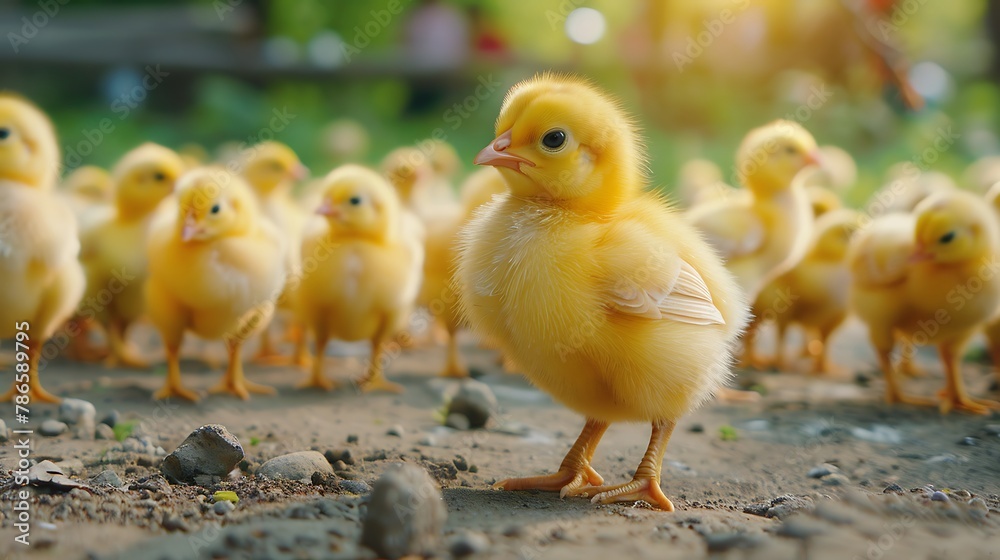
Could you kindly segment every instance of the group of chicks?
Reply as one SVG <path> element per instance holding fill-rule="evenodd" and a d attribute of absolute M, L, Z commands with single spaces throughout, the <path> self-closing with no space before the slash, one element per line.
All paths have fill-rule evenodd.
<path fill-rule="evenodd" d="M 829 337 L 852 313 L 865 323 L 886 379 L 886 402 L 939 406 L 943 413 L 954 409 L 983 414 L 1000 407 L 1000 402 L 969 397 L 959 370 L 963 348 L 974 335 L 984 331 L 994 358 L 1000 360 L 1000 279 L 996 279 L 1000 253 L 998 233 L 1000 164 L 989 159 L 972 165 L 967 175 L 971 190 L 962 190 L 946 175 L 904 163 L 890 168 L 885 185 L 874 195 L 864 212 L 845 208 L 836 192 L 852 185 L 858 172 L 850 155 L 836 146 L 817 147 L 811 135 L 795 122 L 779 121 L 750 132 L 737 153 L 736 173 L 745 190 L 727 186 L 718 167 L 705 160 L 691 160 L 680 170 L 679 195 L 688 209 L 686 214 L 719 252 L 751 300 L 753 316 L 743 337 L 743 367 L 786 369 L 785 336 L 790 326 L 799 326 L 805 334 L 801 357 L 811 357 L 811 374 L 840 374 L 828 358 Z M 937 345 L 948 383 L 935 400 L 904 395 L 898 377 L 923 375 L 913 361 L 915 347 L 930 344 Z M 761 358 L 754 347 L 759 326 L 769 321 L 776 325 L 774 357 Z M 737 400 L 748 395 L 724 391 L 723 396 Z M 901 350 L 895 364 L 892 358 L 897 345 Z"/>
<path fill-rule="evenodd" d="M 241 395 L 274 390 L 246 381 L 239 356 L 242 343 L 266 327 L 277 309 L 286 314 L 297 349 L 291 360 L 304 365 L 307 334 L 316 342 L 311 371 L 303 385 L 329 389 L 335 384 L 323 375 L 322 358 L 327 339 L 370 340 L 373 348 L 361 388 L 399 390 L 383 374 L 384 345 L 402 330 L 415 306 L 425 307 L 444 325 L 449 341 L 444 375 L 465 376 L 454 337 L 460 325 L 467 325 L 540 388 L 587 418 L 582 432 L 555 474 L 502 480 L 497 488 L 550 490 L 603 502 L 643 500 L 665 510 L 674 508 L 660 487 L 661 460 L 678 418 L 713 396 L 740 401 L 750 395 L 724 387 L 731 378 L 731 358 L 746 330 L 744 360 L 760 364 L 752 346 L 759 323 L 774 317 L 782 334 L 791 323 L 810 331 L 807 347 L 816 372 L 828 371 L 827 339 L 851 310 L 867 324 L 887 380 L 888 401 L 933 403 L 902 394 L 891 355 L 895 345 L 938 344 L 948 382 L 938 397 L 941 408 L 985 412 L 1000 404 L 968 396 L 958 368 L 962 346 L 1000 311 L 1000 278 L 991 267 L 1000 254 L 995 206 L 1000 186 L 983 196 L 933 184 L 928 175 L 903 173 L 888 186 L 895 208 L 878 216 L 843 209 L 834 188 L 852 183 L 853 162 L 841 149 L 819 148 L 811 134 L 796 122 L 776 121 L 749 132 L 736 154 L 738 190 L 722 184 L 719 169 L 703 160 L 686 165 L 679 190 L 688 210 L 675 209 L 647 185 L 644 149 L 635 126 L 618 102 L 584 80 L 545 73 L 515 85 L 506 95 L 492 140 L 473 161 L 488 168 L 469 176 L 455 201 L 448 180 L 458 162 L 443 143 L 430 153 L 404 147 L 386 156 L 381 173 L 353 164 L 338 167 L 294 200 L 290 188 L 305 172 L 291 149 L 273 142 L 251 147 L 237 165 L 192 166 L 166 148 L 147 144 L 124 156 L 112 175 L 114 202 L 110 207 L 75 203 L 80 233 L 67 200 L 90 188 L 54 189 L 59 158 L 52 127 L 41 111 L 17 97 L 0 96 L 0 324 L 0 337 L 10 337 L 14 321 L 31 321 L 31 390 L 37 398 L 52 398 L 39 386 L 36 366 L 41 344 L 65 321 L 87 323 L 80 302 L 98 302 L 96 317 L 108 333 L 110 360 L 126 365 L 142 365 L 127 341 L 128 326 L 144 315 L 159 329 L 167 348 L 168 378 L 155 397 L 199 397 L 181 385 L 178 352 L 185 331 L 227 342 L 230 364 L 218 390 Z M 609 486 L 589 464 L 610 422 L 649 422 L 653 428 L 648 448 L 630 482 Z M 257 358 L 280 360 L 265 333 Z M 913 369 L 906 351 L 902 369 Z"/>
<path fill-rule="evenodd" d="M 140 369 L 149 366 L 129 338 L 130 327 L 146 319 L 160 332 L 166 354 L 167 380 L 153 397 L 198 400 L 200 395 L 182 385 L 179 354 L 185 333 L 225 342 L 230 360 L 222 381 L 210 391 L 230 393 L 247 400 L 251 393 L 272 394 L 275 389 L 251 382 L 244 375 L 240 350 L 250 337 L 261 337 L 254 360 L 269 364 L 288 363 L 308 366 L 307 337 L 316 344 L 310 374 L 299 386 L 332 389 L 337 384 L 324 375 L 322 359 L 329 339 L 372 342 L 372 353 L 359 385 L 362 390 L 403 390 L 383 376 L 385 346 L 410 328 L 408 319 L 418 305 L 432 310 L 450 339 L 444 376 L 467 376 L 454 339 L 459 323 L 452 277 L 456 231 L 478 205 L 505 189 L 500 175 L 491 169 L 472 174 L 462 187 L 459 201 L 449 183 L 461 165 L 452 147 L 440 141 L 399 149 L 386 156 L 381 172 L 349 163 L 305 184 L 299 197 L 292 189 L 309 175 L 292 149 L 275 141 L 250 146 L 230 160 L 208 165 L 160 145 L 146 142 L 125 154 L 109 173 L 92 165 L 73 170 L 58 188 L 59 150 L 53 126 L 43 112 L 23 98 L 4 93 L 0 103 L 0 338 L 14 338 L 14 325 L 26 322 L 30 331 L 19 369 L 33 373 L 25 383 L 17 382 L 5 398 L 27 392 L 36 401 L 59 401 L 39 384 L 38 366 L 43 344 L 60 330 L 70 358 Z M 275 315 L 284 315 L 288 338 L 296 343 L 293 356 L 278 353 L 269 328 Z M 94 329 L 105 332 L 106 348 L 95 345 Z"/>

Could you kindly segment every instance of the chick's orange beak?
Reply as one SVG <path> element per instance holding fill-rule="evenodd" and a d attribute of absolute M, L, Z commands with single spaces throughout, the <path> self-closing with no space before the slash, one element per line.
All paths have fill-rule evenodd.
<path fill-rule="evenodd" d="M 822 167 L 823 163 L 823 159 L 820 152 L 818 150 L 814 150 L 805 154 L 805 161 L 807 165 L 811 165 L 819 167 Z"/>
<path fill-rule="evenodd" d="M 193 216 L 187 215 L 181 233 L 181 238 L 183 242 L 190 242 L 201 231 L 197 223 Z"/>
<path fill-rule="evenodd" d="M 486 165 L 496 167 L 506 167 L 521 173 L 521 166 L 522 164 L 534 167 L 534 163 L 527 159 L 507 151 L 511 144 L 512 135 L 510 129 L 499 136 L 489 145 L 477 154 L 473 162 L 476 165 Z"/>
<path fill-rule="evenodd" d="M 291 178 L 296 181 L 300 181 L 306 179 L 309 175 L 309 169 L 304 164 L 298 163 L 292 168 L 291 173 Z"/>
<path fill-rule="evenodd" d="M 323 216 L 330 217 L 339 217 L 340 211 L 328 200 L 324 199 L 316 210 L 316 214 Z"/>
<path fill-rule="evenodd" d="M 922 243 L 918 243 L 915 248 L 913 253 L 909 257 L 908 261 L 912 263 L 923 262 L 931 260 L 933 256 Z"/>

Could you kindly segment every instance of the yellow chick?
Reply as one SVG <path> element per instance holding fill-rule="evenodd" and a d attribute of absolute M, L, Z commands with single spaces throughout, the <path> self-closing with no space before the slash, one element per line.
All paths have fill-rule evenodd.
<path fill-rule="evenodd" d="M 77 168 L 64 178 L 60 189 L 66 196 L 68 202 L 77 220 L 78 229 L 82 232 L 87 230 L 96 223 L 105 219 L 113 213 L 113 195 L 114 181 L 107 171 L 97 166 L 89 165 Z"/>
<path fill-rule="evenodd" d="M 994 365 L 994 369 L 998 384 L 1000 384 L 1000 317 L 989 323 L 984 330 L 984 334 L 987 339 L 989 351 Z M 985 196 L 987 203 L 992 207 L 995 216 L 1000 216 L 1000 182 L 997 182 L 988 190 Z"/>
<path fill-rule="evenodd" d="M 968 166 L 963 174 L 963 184 L 968 185 L 976 192 L 988 193 L 996 182 L 1000 182 L 1000 156 L 994 155 L 980 158 Z"/>
<path fill-rule="evenodd" d="M 554 475 L 502 480 L 496 488 L 560 491 L 561 495 L 587 495 L 601 503 L 642 500 L 668 511 L 674 507 L 660 488 L 661 462 L 676 420 L 709 398 L 729 379 L 730 349 L 746 323 L 749 311 L 737 284 L 702 237 L 656 194 L 645 190 L 644 153 L 632 122 L 614 101 L 584 81 L 545 74 L 515 85 L 507 94 L 496 124 L 496 139 L 476 156 L 475 164 L 497 167 L 510 189 L 479 209 L 462 232 L 457 273 L 462 311 L 474 331 L 501 344 L 533 383 L 588 419 L 582 433 Z M 651 442 L 631 482 L 609 485 L 589 464 L 600 439 L 611 422 L 651 422 Z"/>
<path fill-rule="evenodd" d="M 447 357 L 445 367 L 441 375 L 447 377 L 468 377 L 468 369 L 462 362 L 457 342 L 457 334 L 462 322 L 454 275 L 459 228 L 467 222 L 478 207 L 490 201 L 494 195 L 504 192 L 507 188 L 502 176 L 494 169 L 488 168 L 472 173 L 461 186 L 461 212 L 452 219 L 429 224 L 424 265 L 424 276 L 417 302 L 428 310 L 444 328 L 447 335 Z"/>
<path fill-rule="evenodd" d="M 324 180 L 323 196 L 316 213 L 324 217 L 306 232 L 302 247 L 303 258 L 315 263 L 312 271 L 304 275 L 298 289 L 298 309 L 301 320 L 314 335 L 315 351 L 311 375 L 299 386 L 332 389 L 337 385 L 323 375 L 323 358 L 328 340 L 332 338 L 348 341 L 370 340 L 372 347 L 367 369 L 359 384 L 363 391 L 383 390 L 401 393 L 401 386 L 386 379 L 383 372 L 386 342 L 404 326 L 418 293 L 423 256 L 421 246 L 406 242 L 401 227 L 400 202 L 391 185 L 375 171 L 349 163 L 334 170 Z"/>
<path fill-rule="evenodd" d="M 285 288 L 277 302 L 278 309 L 294 314 L 294 296 L 292 292 L 300 274 L 301 262 L 300 247 L 307 216 L 292 196 L 291 192 L 295 183 L 306 178 L 309 172 L 291 148 L 279 142 L 268 141 L 247 148 L 241 156 L 243 176 L 256 194 L 264 216 L 271 221 L 285 238 L 287 249 L 285 267 L 288 281 Z M 288 358 L 280 354 L 274 345 L 269 328 L 261 330 L 259 349 L 253 360 L 261 363 L 284 364 L 289 362 Z M 304 366 L 305 353 L 304 338 L 299 328 L 293 328 L 291 337 L 297 342 L 292 362 Z"/>
<path fill-rule="evenodd" d="M 165 207 L 151 226 L 147 248 L 149 272 L 145 290 L 147 315 L 160 332 L 166 351 L 168 370 L 166 384 L 153 395 L 157 400 L 175 396 L 196 402 L 198 395 L 182 386 L 178 353 L 186 330 L 206 339 L 225 339 L 229 360 L 224 380 L 210 392 L 228 392 L 246 400 L 251 393 L 274 394 L 273 388 L 253 383 L 245 379 L 240 351 L 245 340 L 268 324 L 286 279 L 284 239 L 272 223 L 262 217 L 254 194 L 241 178 L 220 167 L 201 167 L 185 173 L 177 182 L 175 207 Z"/>
<path fill-rule="evenodd" d="M 857 166 L 853 157 L 846 151 L 838 146 L 830 145 L 819 146 L 821 164 L 818 173 L 822 185 L 835 191 L 842 192 L 853 186 L 857 180 Z"/>
<path fill-rule="evenodd" d="M 149 365 L 127 341 L 127 330 L 144 312 L 144 284 L 147 270 L 146 237 L 151 218 L 162 201 L 172 194 L 175 183 L 184 170 L 184 162 L 174 151 L 154 143 L 146 143 L 127 153 L 115 167 L 114 213 L 82 233 L 80 258 L 87 275 L 87 290 L 78 314 L 87 319 L 96 319 L 107 333 L 109 351 L 107 365 L 144 368 Z"/>
<path fill-rule="evenodd" d="M 26 353 L 27 360 L 16 365 L 13 387 L 0 398 L 7 402 L 25 393 L 31 402 L 59 402 L 59 398 L 45 390 L 41 385 L 38 365 L 43 345 L 70 316 L 83 295 L 85 279 L 83 270 L 77 259 L 79 248 L 76 223 L 70 207 L 54 189 L 59 167 L 59 148 L 52 124 L 43 112 L 25 99 L 8 93 L 0 93 L 0 287 L 0 339 L 15 339 L 15 351 Z M 19 399 L 17 404 L 28 404 Z"/>
<path fill-rule="evenodd" d="M 875 216 L 893 212 L 911 212 L 923 200 L 932 194 L 956 190 L 957 186 L 950 177 L 942 173 L 934 171 L 923 171 L 911 162 L 904 162 L 892 166 L 887 173 L 885 183 L 874 193 L 868 204 L 868 214 Z"/>
<path fill-rule="evenodd" d="M 774 360 L 762 359 L 756 353 L 756 337 L 763 322 L 773 315 L 778 307 L 785 308 L 790 303 L 786 301 L 788 288 L 782 280 L 791 273 L 786 273 L 767 284 L 757 296 L 752 307 L 753 317 L 743 337 L 743 351 L 741 359 L 741 367 L 760 369 L 775 367 L 780 370 L 784 368 L 785 364 L 778 351 Z M 816 184 L 807 184 L 806 189 L 814 219 L 842 207 L 842 203 L 836 193 Z M 815 179 L 815 172 L 808 176 L 810 180 Z M 779 347 L 783 346 L 783 341 L 776 341 Z M 803 355 L 811 355 L 811 352 L 804 352 Z M 779 334 L 784 335 L 783 329 Z M 814 244 L 816 236 L 814 231 Z"/>
<path fill-rule="evenodd" d="M 851 245 L 848 260 L 852 275 L 851 310 L 868 325 L 870 337 L 886 380 L 886 401 L 921 405 L 934 404 L 931 400 L 904 395 L 890 359 L 897 336 L 917 345 L 936 344 L 948 381 L 939 404 L 943 413 L 955 409 L 976 413 L 988 413 L 990 409 L 1000 407 L 1000 403 L 973 399 L 966 392 L 959 367 L 963 348 L 970 337 L 995 315 L 1000 303 L 1000 276 L 992 268 L 1000 250 L 996 219 L 980 197 L 958 190 L 932 195 L 919 204 L 913 214 L 890 214 L 877 219 L 857 234 Z"/>
<path fill-rule="evenodd" d="M 840 209 L 825 214 L 817 219 L 811 246 L 800 263 L 770 284 L 759 295 L 753 307 L 754 316 L 762 320 L 774 319 L 777 329 L 773 365 L 782 371 L 786 365 L 783 353 L 785 335 L 789 326 L 800 325 L 806 332 L 806 354 L 813 357 L 812 374 L 830 373 L 832 368 L 828 361 L 828 341 L 830 336 L 846 319 L 848 312 L 848 294 L 850 282 L 850 272 L 847 267 L 846 256 L 850 240 L 859 227 L 859 215 L 852 210 Z M 753 340 L 749 333 L 745 337 L 746 353 L 752 355 Z"/>
<path fill-rule="evenodd" d="M 426 192 L 427 202 L 448 204 L 454 201 L 455 197 L 453 182 L 461 169 L 461 161 L 453 146 L 442 140 L 432 139 L 422 141 L 419 145 L 428 151 L 428 157 L 431 170 L 431 175 Z"/>
<path fill-rule="evenodd" d="M 715 163 L 704 159 L 694 159 L 685 163 L 681 168 L 678 175 L 677 193 L 681 205 L 688 208 L 709 202 L 724 200 L 741 195 L 741 192 L 724 182 L 722 171 Z"/>
<path fill-rule="evenodd" d="M 795 180 L 804 168 L 818 163 L 817 146 L 811 134 L 796 122 L 780 120 L 753 130 L 744 139 L 737 153 L 737 170 L 751 196 L 700 205 L 688 211 L 687 216 L 722 256 L 726 264 L 752 301 L 768 282 L 792 268 L 802 258 L 810 238 L 813 216 L 808 195 L 800 181 Z"/>

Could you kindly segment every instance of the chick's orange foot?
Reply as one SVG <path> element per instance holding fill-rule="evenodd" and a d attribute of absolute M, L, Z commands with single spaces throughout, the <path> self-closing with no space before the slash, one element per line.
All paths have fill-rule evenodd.
<path fill-rule="evenodd" d="M 228 393 L 234 395 L 244 400 L 249 400 L 251 394 L 272 395 L 277 394 L 277 390 L 270 386 L 255 383 L 245 379 L 235 379 L 231 377 L 227 377 L 208 391 L 213 394 Z"/>
<path fill-rule="evenodd" d="M 665 495 L 659 485 L 659 481 L 651 477 L 636 477 L 630 482 L 618 485 L 601 486 L 587 490 L 587 494 L 593 494 L 592 502 L 605 504 L 614 503 L 643 501 L 664 511 L 675 511 L 672 503 Z"/>
<path fill-rule="evenodd" d="M 380 391 L 399 394 L 404 392 L 405 388 L 401 385 L 390 381 L 382 375 L 375 375 L 358 381 L 358 386 L 361 391 L 366 393 Z"/>
<path fill-rule="evenodd" d="M 169 381 L 162 387 L 153 393 L 153 400 L 163 400 L 173 398 L 178 398 L 186 400 L 190 402 L 197 402 L 201 399 L 197 393 L 182 386 L 181 384 Z"/>
<path fill-rule="evenodd" d="M 55 404 L 61 403 L 62 399 L 44 389 L 38 382 L 29 384 L 29 389 L 27 393 L 31 402 L 39 402 Z M 11 402 L 15 397 L 24 394 L 17 390 L 17 386 L 14 386 L 0 397 L 0 402 Z"/>
<path fill-rule="evenodd" d="M 965 396 L 953 396 L 949 394 L 944 394 L 939 404 L 939 409 L 942 414 L 947 414 L 953 411 L 963 412 L 982 415 L 990 415 L 993 410 L 1000 410 L 1000 402 L 986 399 L 978 399 Z"/>
<path fill-rule="evenodd" d="M 296 384 L 296 389 L 318 389 L 326 391 L 331 391 L 339 387 L 340 384 L 328 378 L 320 372 L 312 373 L 305 379 Z"/>
<path fill-rule="evenodd" d="M 493 489 L 511 491 L 524 490 L 559 491 L 561 497 L 580 495 L 592 487 L 601 485 L 604 481 L 603 477 L 588 464 L 583 464 L 576 467 L 561 467 L 559 471 L 550 475 L 507 479 L 494 484 Z"/>

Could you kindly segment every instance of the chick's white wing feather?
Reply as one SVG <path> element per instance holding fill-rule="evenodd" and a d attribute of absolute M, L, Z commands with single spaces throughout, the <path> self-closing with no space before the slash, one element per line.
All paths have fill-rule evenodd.
<path fill-rule="evenodd" d="M 745 205 L 728 201 L 718 201 L 720 202 L 701 205 L 690 210 L 686 215 L 690 223 L 694 225 L 723 259 L 727 260 L 754 253 L 760 249 L 765 240 L 766 230 L 758 217 Z"/>
<path fill-rule="evenodd" d="M 622 313 L 659 320 L 666 319 L 697 325 L 725 324 L 724 318 L 714 303 L 711 295 L 702 277 L 690 264 L 679 258 L 674 258 L 673 262 L 660 267 L 650 266 L 644 271 L 639 271 L 633 278 L 625 277 L 619 278 L 614 284 L 609 297 L 610 307 Z"/>

